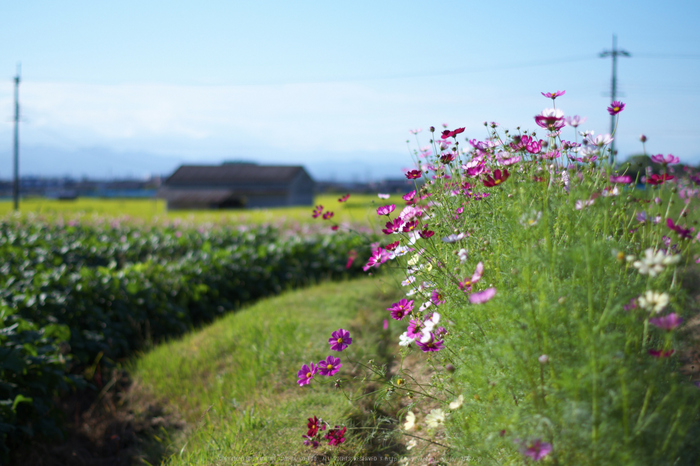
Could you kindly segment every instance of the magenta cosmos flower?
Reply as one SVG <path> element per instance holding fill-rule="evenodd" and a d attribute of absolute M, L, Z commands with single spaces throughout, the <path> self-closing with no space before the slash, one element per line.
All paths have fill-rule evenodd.
<path fill-rule="evenodd" d="M 423 322 L 418 319 L 410 319 L 406 334 L 410 338 L 414 339 L 418 339 L 421 337 L 422 333 Z"/>
<path fill-rule="evenodd" d="M 422 172 L 419 170 L 411 170 L 406 173 L 406 178 L 411 179 L 417 179 L 421 177 L 422 176 Z"/>
<path fill-rule="evenodd" d="M 345 440 L 344 435 L 346 432 L 346 427 L 340 428 L 340 426 L 335 426 L 335 428 L 330 430 L 325 436 L 324 438 L 328 440 L 330 446 L 336 446 L 342 444 Z"/>
<path fill-rule="evenodd" d="M 351 194 L 346 194 L 346 195 L 338 199 L 338 202 L 342 202 L 341 203 L 345 202 L 349 199 L 350 195 Z"/>
<path fill-rule="evenodd" d="M 337 373 L 342 366 L 340 358 L 336 358 L 330 355 L 324 360 L 319 361 L 318 366 L 318 374 L 325 376 L 331 376 Z"/>
<path fill-rule="evenodd" d="M 666 174 L 657 175 L 659 174 L 653 174 L 645 181 L 649 184 L 654 185 L 660 185 L 664 183 L 665 181 L 669 181 L 675 179 L 675 175 Z"/>
<path fill-rule="evenodd" d="M 434 289 L 432 292 L 430 300 L 434 305 L 438 306 L 445 303 L 445 300 L 443 295 L 438 289 Z"/>
<path fill-rule="evenodd" d="M 297 382 L 299 386 L 308 385 L 319 368 L 312 363 L 308 367 L 305 363 L 302 367 L 298 372 L 298 378 L 299 378 Z"/>
<path fill-rule="evenodd" d="M 625 104 L 619 101 L 615 101 L 613 102 L 612 102 L 611 106 L 607 108 L 609 114 L 611 115 L 615 115 L 621 112 L 625 108 Z"/>
<path fill-rule="evenodd" d="M 692 237 L 691 233 L 693 229 L 688 229 L 684 228 L 679 225 L 675 224 L 671 218 L 667 218 L 667 227 L 674 231 L 683 239 L 689 239 Z"/>
<path fill-rule="evenodd" d="M 391 312 L 391 317 L 396 320 L 402 320 L 405 316 L 409 314 L 413 311 L 414 301 L 412 300 L 409 301 L 404 298 L 398 302 L 392 304 L 392 307 L 386 309 Z"/>
<path fill-rule="evenodd" d="M 672 350 L 664 350 L 650 349 L 649 351 L 648 349 L 648 354 L 656 358 L 667 358 L 671 356 L 675 353 L 675 350 L 671 349 Z"/>
<path fill-rule="evenodd" d="M 674 329 L 678 327 L 682 322 L 684 320 L 674 313 L 667 314 L 669 315 L 649 319 L 649 323 L 659 328 L 669 331 Z"/>
<path fill-rule="evenodd" d="M 484 268 L 483 262 L 480 261 L 477 265 L 475 271 L 470 279 L 465 279 L 464 283 L 459 281 L 458 288 L 466 292 L 472 290 L 472 285 L 478 282 L 481 278 L 483 274 Z"/>
<path fill-rule="evenodd" d="M 526 456 L 534 460 L 534 461 L 538 461 L 542 459 L 549 454 L 552 450 L 552 446 L 550 443 L 542 442 L 539 438 L 527 447 L 522 449 L 521 452 Z"/>
<path fill-rule="evenodd" d="M 463 127 L 451 131 L 449 130 L 444 130 L 441 135 L 441 139 L 446 139 L 452 137 L 454 138 L 457 134 L 461 134 L 465 131 L 465 127 Z"/>
<path fill-rule="evenodd" d="M 382 206 L 377 209 L 377 214 L 380 215 L 387 215 L 387 216 L 395 210 L 395 206 L 396 205 L 392 204 L 390 205 Z"/>
<path fill-rule="evenodd" d="M 549 98 L 553 100 L 560 96 L 564 95 L 565 93 L 565 91 L 561 91 L 557 90 L 557 91 L 553 93 L 551 92 L 546 93 L 542 92 L 541 93 L 544 97 Z"/>
<path fill-rule="evenodd" d="M 316 218 L 322 215 L 323 211 L 323 206 L 321 205 L 317 205 L 314 209 L 312 213 L 312 217 L 315 218 Z"/>
<path fill-rule="evenodd" d="M 349 346 L 352 342 L 349 332 L 341 328 L 334 332 L 333 332 L 331 337 L 328 341 L 331 347 L 331 350 L 338 351 L 342 351 Z"/>
<path fill-rule="evenodd" d="M 437 340 L 435 334 L 431 332 L 430 335 L 430 339 L 424 343 L 419 339 L 415 340 L 416 345 L 424 352 L 436 352 L 442 350 L 444 346 L 443 340 Z"/>

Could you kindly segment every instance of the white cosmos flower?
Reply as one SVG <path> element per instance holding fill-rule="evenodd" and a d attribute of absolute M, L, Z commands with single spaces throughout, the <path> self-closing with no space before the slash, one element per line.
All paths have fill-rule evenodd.
<path fill-rule="evenodd" d="M 468 256 L 468 252 L 467 249 L 463 248 L 457 252 L 458 259 L 459 257 L 460 262 L 464 262 L 466 261 Z"/>
<path fill-rule="evenodd" d="M 413 338 L 408 337 L 407 332 L 404 332 L 399 338 L 399 345 L 402 346 L 406 347 L 410 345 L 411 343 L 415 341 L 415 339 Z"/>
<path fill-rule="evenodd" d="M 425 320 L 421 331 L 422 333 L 421 340 L 420 338 L 421 343 L 427 343 L 432 337 L 431 333 L 439 322 L 441 317 L 438 312 L 434 312 L 430 318 Z"/>
<path fill-rule="evenodd" d="M 401 282 L 402 287 L 403 286 L 407 286 L 411 284 L 416 280 L 415 276 L 410 276 Z"/>
<path fill-rule="evenodd" d="M 464 400 L 464 399 L 463 395 L 459 395 L 454 401 L 449 404 L 449 408 L 452 410 L 456 410 L 457 409 L 463 404 Z"/>
<path fill-rule="evenodd" d="M 425 301 L 421 306 L 420 305 L 419 312 L 423 312 L 433 304 L 429 301 Z"/>
<path fill-rule="evenodd" d="M 403 425 L 404 430 L 408 431 L 414 428 L 415 424 L 415 418 L 416 420 L 415 414 L 411 411 L 409 411 L 406 416 L 406 419 L 404 424 Z"/>
<path fill-rule="evenodd" d="M 411 439 L 408 443 L 406 447 L 407 450 L 410 450 L 416 447 L 417 445 L 417 440 L 415 439 Z"/>
<path fill-rule="evenodd" d="M 464 233 L 461 233 L 457 234 L 452 234 L 448 236 L 442 238 L 442 241 L 446 243 L 453 243 L 465 238 L 466 234 Z"/>
<path fill-rule="evenodd" d="M 669 295 L 666 293 L 659 293 L 654 291 L 648 290 L 643 295 L 639 297 L 638 302 L 639 306 L 643 309 L 651 311 L 657 313 L 661 312 L 669 303 Z"/>
<path fill-rule="evenodd" d="M 643 258 L 634 262 L 633 266 L 638 269 L 639 273 L 644 275 L 648 274 L 653 278 L 664 270 L 665 266 L 677 264 L 680 260 L 680 255 L 667 255 L 665 251 L 661 250 L 655 252 L 653 248 L 650 248 L 646 250 Z"/>
<path fill-rule="evenodd" d="M 436 428 L 440 425 L 444 423 L 445 419 L 445 412 L 441 409 L 434 409 L 426 416 L 425 421 L 428 427 L 432 428 Z"/>

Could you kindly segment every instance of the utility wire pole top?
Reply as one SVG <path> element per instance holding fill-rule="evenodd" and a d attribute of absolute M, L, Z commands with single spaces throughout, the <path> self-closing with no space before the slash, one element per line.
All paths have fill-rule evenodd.
<path fill-rule="evenodd" d="M 19 208 L 20 181 L 19 176 L 19 121 L 20 117 L 19 100 L 19 89 L 21 70 L 21 63 L 18 63 L 17 68 L 17 74 L 14 80 L 15 87 L 14 91 L 15 103 L 14 130 L 14 144 L 13 148 L 14 158 L 14 174 L 13 193 L 14 209 L 16 212 Z"/>
<path fill-rule="evenodd" d="M 611 92 L 611 102 L 616 101 L 617 87 L 617 56 L 631 57 L 630 53 L 624 50 L 617 49 L 617 40 L 616 35 L 613 35 L 613 43 L 612 50 L 608 50 L 601 52 L 599 56 L 603 58 L 610 56 L 612 57 L 612 69 Z M 614 162 L 615 158 L 615 139 L 612 140 L 610 151 L 611 149 L 610 159 L 609 159 L 611 166 Z M 615 129 L 615 115 L 611 115 L 611 121 L 610 134 L 612 135 Z"/>

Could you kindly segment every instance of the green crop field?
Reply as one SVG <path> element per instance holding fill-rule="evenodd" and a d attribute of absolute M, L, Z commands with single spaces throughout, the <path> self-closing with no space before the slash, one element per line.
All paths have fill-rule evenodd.
<path fill-rule="evenodd" d="M 243 224 L 284 224 L 289 222 L 316 223 L 321 224 L 324 220 L 311 218 L 313 206 L 295 207 L 284 207 L 264 209 L 210 210 L 185 210 L 167 211 L 165 201 L 160 199 L 118 199 L 80 198 L 76 200 L 60 200 L 41 198 L 27 198 L 20 201 L 20 213 L 24 215 L 34 214 L 49 220 L 60 217 L 67 219 L 78 217 L 86 218 L 103 217 L 121 217 L 149 221 L 172 221 L 177 219 L 194 223 L 207 222 Z M 339 203 L 338 199 L 342 194 L 324 194 L 316 197 L 314 205 L 323 205 L 326 210 L 334 211 L 334 217 L 326 222 L 346 222 L 367 225 L 377 221 L 375 211 L 377 206 L 401 201 L 399 194 L 393 194 L 390 199 L 379 199 L 377 195 L 353 194 L 346 203 Z M 0 202 L 0 216 L 12 214 L 12 201 L 6 200 Z"/>

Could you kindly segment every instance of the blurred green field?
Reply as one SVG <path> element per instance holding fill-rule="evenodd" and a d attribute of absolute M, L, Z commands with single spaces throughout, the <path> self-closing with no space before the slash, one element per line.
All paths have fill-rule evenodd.
<path fill-rule="evenodd" d="M 76 200 L 61 200 L 41 198 L 21 199 L 19 212 L 24 215 L 31 214 L 39 215 L 49 220 L 60 217 L 68 219 L 78 216 L 83 217 L 125 217 L 149 221 L 172 221 L 178 219 L 183 221 L 252 224 L 296 222 L 307 223 L 323 223 L 323 219 L 313 219 L 311 215 L 313 207 L 285 207 L 266 209 L 202 210 L 185 210 L 167 211 L 165 201 L 160 199 L 112 199 L 80 198 Z M 379 199 L 377 195 L 353 194 L 346 203 L 339 203 L 338 198 L 343 194 L 325 194 L 315 197 L 315 205 L 323 205 L 325 209 L 335 212 L 334 218 L 325 222 L 348 222 L 372 225 L 377 222 L 376 208 L 380 205 L 403 202 L 399 194 L 392 195 L 390 199 Z M 0 201 L 0 216 L 4 216 L 12 213 L 12 200 Z"/>

